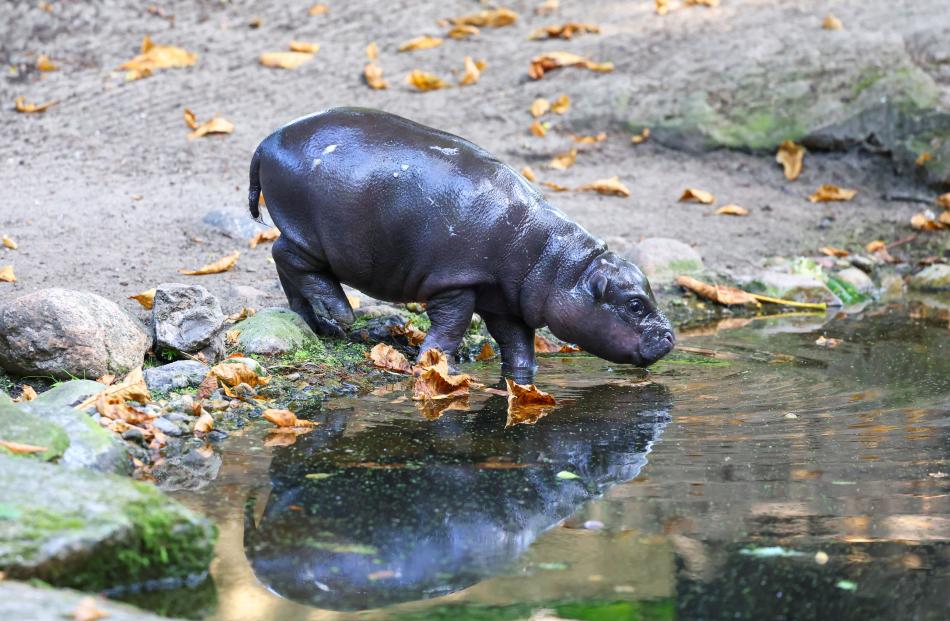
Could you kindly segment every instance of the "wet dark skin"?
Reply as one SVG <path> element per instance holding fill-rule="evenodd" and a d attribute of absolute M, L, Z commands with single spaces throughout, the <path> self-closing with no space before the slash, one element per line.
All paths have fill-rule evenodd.
<path fill-rule="evenodd" d="M 532 381 L 535 372 L 534 329 L 547 325 L 556 336 L 608 361 L 646 366 L 666 355 L 675 344 L 670 322 L 659 312 L 647 279 L 635 265 L 607 250 L 606 245 L 554 207 L 522 176 L 484 150 L 461 138 L 376 109 L 338 108 L 290 122 L 266 138 L 258 147 L 251 161 L 249 201 L 252 216 L 258 217 L 261 191 L 265 195 L 268 212 L 282 234 L 272 249 L 279 277 L 290 305 L 319 335 L 340 337 L 355 318 L 340 283 L 344 283 L 376 298 L 393 302 L 425 301 L 432 326 L 419 352 L 433 347 L 454 354 L 476 311 L 501 348 L 502 372 L 521 382 Z"/>

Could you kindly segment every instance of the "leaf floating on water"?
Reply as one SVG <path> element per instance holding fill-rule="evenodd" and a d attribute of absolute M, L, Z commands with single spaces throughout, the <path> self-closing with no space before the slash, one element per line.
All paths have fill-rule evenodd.
<path fill-rule="evenodd" d="M 496 9 L 484 10 L 479 12 L 455 18 L 450 18 L 449 22 L 455 26 L 464 26 L 487 27 L 497 28 L 512 25 L 518 20 L 518 14 L 510 9 L 504 8 L 498 8 Z"/>
<path fill-rule="evenodd" d="M 240 255 L 240 251 L 237 251 L 216 261 L 203 266 L 195 270 L 179 269 L 178 272 L 184 275 L 207 275 L 220 273 L 228 271 L 233 268 L 236 264 Z"/>
<path fill-rule="evenodd" d="M 300 52 L 310 54 L 316 54 L 320 49 L 320 45 L 317 43 L 304 41 L 292 40 L 289 44 L 289 49 L 294 52 Z"/>
<path fill-rule="evenodd" d="M 379 343 L 369 351 L 368 357 L 374 366 L 390 371 L 407 374 L 411 372 L 411 366 L 409 362 L 403 354 L 387 344 Z"/>
<path fill-rule="evenodd" d="M 821 253 L 827 256 L 838 257 L 846 257 L 850 255 L 849 251 L 839 248 L 827 246 L 819 249 Z"/>
<path fill-rule="evenodd" d="M 775 158 L 776 162 L 783 166 L 786 179 L 790 180 L 794 180 L 798 178 L 802 170 L 805 151 L 804 147 L 790 140 L 785 140 L 778 148 Z"/>
<path fill-rule="evenodd" d="M 444 42 L 442 38 L 425 35 L 423 36 L 417 37 L 405 42 L 398 47 L 398 52 L 403 52 L 430 49 L 441 45 Z"/>
<path fill-rule="evenodd" d="M 310 53 L 291 51 L 281 52 L 266 52 L 261 54 L 259 58 L 260 65 L 270 68 L 275 68 L 293 70 L 312 59 L 314 55 Z"/>
<path fill-rule="evenodd" d="M 530 112 L 533 117 L 538 118 L 550 110 L 551 106 L 549 101 L 545 98 L 537 98 L 532 103 L 530 107 Z"/>
<path fill-rule="evenodd" d="M 480 78 L 481 71 L 485 68 L 486 64 L 484 60 L 475 61 L 469 56 L 464 57 L 464 71 L 459 80 L 460 86 L 465 86 L 477 83 Z"/>
<path fill-rule="evenodd" d="M 551 110 L 555 113 L 559 115 L 563 115 L 569 110 L 571 105 L 571 101 L 568 95 L 562 94 L 553 102 L 551 106 Z"/>
<path fill-rule="evenodd" d="M 676 278 L 676 283 L 684 288 L 693 292 L 702 298 L 724 305 L 749 305 L 760 306 L 758 300 L 751 294 L 742 290 L 732 287 L 716 285 L 709 285 L 689 276 L 681 275 Z"/>
<path fill-rule="evenodd" d="M 714 213 L 717 215 L 744 216 L 748 216 L 750 212 L 746 208 L 733 204 L 728 204 L 718 208 Z"/>
<path fill-rule="evenodd" d="M 532 59 L 528 73 L 531 78 L 537 80 L 542 78 L 545 73 L 555 69 L 566 67 L 576 67 L 585 68 L 597 72 L 611 72 L 615 68 L 612 62 L 599 63 L 573 53 L 555 51 L 542 54 Z"/>
<path fill-rule="evenodd" d="M 843 24 L 839 18 L 835 17 L 832 13 L 828 13 L 824 18 L 822 24 L 822 29 L 829 30 L 838 31 L 843 29 Z"/>
<path fill-rule="evenodd" d="M 807 199 L 811 202 L 849 201 L 857 194 L 857 190 L 852 189 L 842 188 L 832 184 L 823 184 Z"/>
<path fill-rule="evenodd" d="M 557 170 L 565 170 L 573 166 L 576 161 L 577 152 L 577 148 L 572 148 L 568 151 L 556 156 L 548 163 L 548 167 Z"/>
<path fill-rule="evenodd" d="M 13 239 L 6 235 L 3 235 L 0 239 L 0 245 L 1 245 L 8 249 L 14 250 L 18 248 L 18 245 Z"/>
<path fill-rule="evenodd" d="M 645 142 L 649 138 L 650 134 L 650 128 L 644 128 L 640 133 L 635 135 L 631 136 L 631 143 L 636 145 Z"/>
<path fill-rule="evenodd" d="M 591 33 L 596 34 L 600 33 L 600 28 L 596 25 L 587 23 L 573 22 L 569 22 L 559 25 L 552 25 L 541 28 L 535 30 L 529 35 L 529 39 L 534 40 L 553 38 L 559 38 L 569 40 L 576 34 Z"/>
<path fill-rule="evenodd" d="M 407 82 L 420 91 L 428 91 L 440 89 L 448 87 L 448 84 L 436 75 L 419 70 L 413 70 L 407 77 Z"/>
<path fill-rule="evenodd" d="M 37 453 L 42 453 L 48 450 L 48 447 L 10 441 L 0 439 L 0 448 L 5 449 L 11 453 L 17 455 L 27 455 Z"/>
<path fill-rule="evenodd" d="M 489 360 L 495 357 L 496 353 L 494 349 L 491 344 L 487 341 L 485 341 L 482 346 L 480 352 L 476 355 L 475 360 L 480 362 Z"/>
<path fill-rule="evenodd" d="M 243 383 L 253 387 L 264 386 L 270 381 L 269 377 L 259 375 L 255 370 L 245 363 L 226 360 L 210 368 L 210 374 L 218 379 L 227 386 L 235 387 Z"/>
<path fill-rule="evenodd" d="M 532 134 L 538 137 L 544 137 L 547 132 L 546 126 L 537 120 L 535 120 L 531 125 L 529 129 Z"/>
<path fill-rule="evenodd" d="M 540 390 L 533 384 L 525 385 L 517 384 L 510 379 L 506 378 L 506 385 L 508 393 L 507 398 L 508 402 L 506 427 L 521 424 L 534 424 L 549 413 L 556 402 L 553 396 Z"/>
<path fill-rule="evenodd" d="M 203 136 L 215 134 L 229 134 L 233 133 L 235 127 L 233 123 L 221 117 L 215 117 L 197 126 L 192 132 L 188 134 L 188 139 L 193 140 Z"/>
<path fill-rule="evenodd" d="M 26 102 L 25 97 L 20 96 L 15 99 L 15 108 L 17 112 L 24 113 L 39 113 L 43 112 L 52 106 L 57 104 L 58 100 L 53 100 L 42 104 L 28 103 Z"/>
<path fill-rule="evenodd" d="M 7 265 L 5 266 L 0 266 L 0 282 L 5 282 L 12 283 L 17 281 L 16 277 L 14 273 L 13 265 Z"/>
<path fill-rule="evenodd" d="M 176 46 L 160 45 L 154 43 L 149 36 L 144 36 L 141 45 L 141 53 L 133 59 L 122 64 L 119 68 L 126 71 L 125 77 L 127 81 L 137 80 L 151 75 L 158 70 L 170 68 L 180 68 L 194 65 L 197 61 L 198 55 Z"/>
<path fill-rule="evenodd" d="M 249 247 L 252 249 L 256 248 L 260 243 L 272 242 L 279 238 L 281 233 L 277 227 L 272 227 L 263 231 L 259 231 L 253 236 L 249 242 Z"/>
<path fill-rule="evenodd" d="M 81 598 L 72 614 L 72 621 L 99 621 L 110 616 L 109 613 L 98 608 L 97 601 L 95 597 L 90 596 Z"/>
<path fill-rule="evenodd" d="M 447 37 L 457 40 L 465 39 L 472 36 L 476 36 L 480 34 L 480 30 L 476 27 L 471 25 L 455 25 L 447 33 Z"/>
<path fill-rule="evenodd" d="M 614 195 L 624 197 L 629 197 L 631 193 L 629 189 L 620 181 L 618 175 L 610 178 L 597 180 L 581 186 L 576 189 L 579 191 L 594 191 L 600 194 L 609 195 Z"/>
<path fill-rule="evenodd" d="M 695 202 L 703 204 L 711 204 L 715 202 L 715 197 L 710 193 L 700 189 L 692 188 L 686 188 L 678 200 L 681 202 Z"/>
<path fill-rule="evenodd" d="M 580 479 L 580 476 L 570 471 L 562 470 L 555 475 L 557 479 L 564 480 L 571 480 Z"/>
<path fill-rule="evenodd" d="M 533 170 L 529 166 L 525 166 L 520 173 L 529 181 L 534 182 L 536 181 L 536 176 Z"/>
<path fill-rule="evenodd" d="M 153 288 L 128 297 L 128 299 L 136 300 L 144 309 L 149 310 L 153 308 L 154 298 L 157 289 Z"/>
<path fill-rule="evenodd" d="M 366 84 L 371 88 L 375 90 L 379 90 L 388 88 L 388 83 L 383 78 L 383 71 L 381 67 L 371 61 L 365 65 L 363 74 Z"/>

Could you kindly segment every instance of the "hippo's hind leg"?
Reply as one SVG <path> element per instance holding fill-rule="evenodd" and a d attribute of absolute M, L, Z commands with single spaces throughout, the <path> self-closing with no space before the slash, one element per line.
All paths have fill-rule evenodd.
<path fill-rule="evenodd" d="M 510 377 L 516 382 L 522 384 L 528 384 L 533 382 L 536 369 L 534 342 L 535 330 L 527 325 L 519 317 L 478 311 L 491 335 L 497 341 L 501 350 L 502 364 L 502 376 Z"/>
<path fill-rule="evenodd" d="M 473 289 L 457 289 L 442 292 L 429 298 L 426 302 L 426 311 L 432 325 L 420 347 L 420 357 L 426 350 L 434 348 L 441 350 L 450 358 L 454 355 L 466 331 L 470 325 L 474 311 L 476 295 Z"/>
<path fill-rule="evenodd" d="M 354 320 L 353 312 L 340 283 L 324 266 L 315 263 L 295 248 L 293 244 L 280 237 L 275 243 L 272 251 L 280 281 L 292 309 L 300 315 L 316 333 L 322 336 L 345 337 L 343 326 L 349 326 Z"/>

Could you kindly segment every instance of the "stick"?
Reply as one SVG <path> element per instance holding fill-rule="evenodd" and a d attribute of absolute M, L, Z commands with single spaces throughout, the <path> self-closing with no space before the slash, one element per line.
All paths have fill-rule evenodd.
<path fill-rule="evenodd" d="M 799 302 L 755 294 L 750 294 L 758 301 L 781 305 L 793 307 L 814 309 L 819 310 L 827 310 L 827 304 L 823 303 L 813 303 Z"/>
<path fill-rule="evenodd" d="M 890 243 L 885 246 L 888 250 L 894 247 L 907 243 L 914 241 L 917 237 L 917 234 L 913 234 L 909 236 Z"/>

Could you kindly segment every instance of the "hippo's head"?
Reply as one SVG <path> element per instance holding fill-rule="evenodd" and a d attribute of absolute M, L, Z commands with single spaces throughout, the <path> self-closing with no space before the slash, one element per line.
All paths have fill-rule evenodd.
<path fill-rule="evenodd" d="M 573 287 L 552 291 L 548 300 L 546 316 L 551 331 L 561 339 L 577 344 L 585 351 L 612 362 L 648 366 L 672 351 L 675 340 L 670 322 L 659 310 L 647 279 L 637 266 L 611 252 L 607 252 L 594 259 Z"/>

